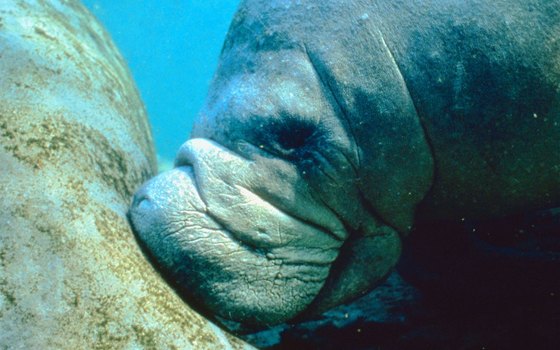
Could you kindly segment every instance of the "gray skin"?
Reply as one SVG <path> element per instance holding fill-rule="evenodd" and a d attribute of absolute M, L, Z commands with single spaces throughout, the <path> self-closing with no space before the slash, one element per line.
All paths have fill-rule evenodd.
<path fill-rule="evenodd" d="M 248 0 L 241 3 L 225 42 L 218 70 L 191 138 L 179 150 L 174 169 L 151 180 L 136 195 L 129 215 L 139 238 L 176 288 L 207 310 L 223 318 L 257 326 L 276 324 L 303 314 L 314 314 L 357 297 L 379 284 L 399 260 L 401 241 L 416 222 L 497 217 L 515 212 L 559 206 L 560 193 L 560 0 L 426 1 L 268 1 Z"/>

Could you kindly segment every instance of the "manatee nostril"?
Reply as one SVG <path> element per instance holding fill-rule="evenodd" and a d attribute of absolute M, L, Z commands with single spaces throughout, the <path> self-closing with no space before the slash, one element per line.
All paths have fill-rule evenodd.
<path fill-rule="evenodd" d="M 132 205 L 131 207 L 135 210 L 141 211 L 148 210 L 152 208 L 152 202 L 148 195 L 145 193 L 141 192 L 136 194 L 133 199 Z"/>
<path fill-rule="evenodd" d="M 177 168 L 185 166 L 192 166 L 192 162 L 186 157 L 180 153 L 176 156 L 176 158 L 174 162 L 174 167 Z"/>
<path fill-rule="evenodd" d="M 152 206 L 152 201 L 148 199 L 150 198 L 144 197 L 138 202 L 137 206 L 136 206 L 138 210 L 147 210 L 151 208 Z"/>
<path fill-rule="evenodd" d="M 174 165 L 176 168 L 184 166 L 192 166 L 192 162 L 191 159 L 192 155 L 191 151 L 190 142 L 186 141 L 180 148 L 175 158 Z"/>

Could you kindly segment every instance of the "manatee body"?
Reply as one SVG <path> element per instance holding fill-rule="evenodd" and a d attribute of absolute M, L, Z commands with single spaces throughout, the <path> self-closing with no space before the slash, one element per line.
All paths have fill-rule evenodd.
<path fill-rule="evenodd" d="M 226 319 L 259 326 L 281 322 L 300 315 L 317 313 L 363 294 L 384 279 L 399 259 L 402 241 L 413 226 L 423 222 L 484 219 L 558 206 L 560 201 L 560 1 L 353 1 L 266 1 L 248 0 L 241 3 L 224 45 L 218 70 L 191 137 L 177 154 L 176 168 L 151 180 L 136 194 L 130 214 L 137 235 L 172 284 L 206 310 Z"/>
<path fill-rule="evenodd" d="M 0 344 L 2 349 L 189 348 L 227 349 L 244 347 L 243 343 L 225 334 L 186 306 L 145 259 L 127 222 L 126 213 L 132 192 L 156 171 L 153 145 L 145 110 L 122 58 L 106 33 L 82 5 L 75 1 L 3 1 L 0 5 Z"/>

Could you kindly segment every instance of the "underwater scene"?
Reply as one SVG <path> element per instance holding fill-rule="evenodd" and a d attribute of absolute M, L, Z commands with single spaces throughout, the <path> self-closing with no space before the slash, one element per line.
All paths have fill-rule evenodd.
<path fill-rule="evenodd" d="M 560 345 L 560 12 L 560 0 L 432 0 L 428 1 L 340 0 L 147 0 L 0 0 L 0 349 L 295 349 L 430 350 L 558 349 Z"/>
<path fill-rule="evenodd" d="M 231 20 L 239 2 L 235 0 L 185 1 L 143 1 L 140 6 L 136 1 L 85 0 L 84 4 L 102 23 L 109 32 L 127 63 L 147 109 L 156 145 L 159 166 L 162 170 L 171 168 L 178 149 L 189 136 L 195 117 L 202 106 L 212 77 L 216 68 L 220 51 Z"/>

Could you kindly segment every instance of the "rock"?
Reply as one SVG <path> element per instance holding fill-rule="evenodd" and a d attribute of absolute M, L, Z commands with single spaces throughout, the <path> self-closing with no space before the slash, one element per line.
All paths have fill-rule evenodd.
<path fill-rule="evenodd" d="M 139 185 L 155 173 L 156 166 L 152 140 L 144 107 L 123 60 L 105 31 L 78 1 L 21 1 L 0 1 L 0 209 L 0 348 L 53 349 L 136 348 L 226 349 L 250 347 L 239 340 L 226 334 L 188 307 L 161 278 L 146 259 L 137 244 L 127 221 L 126 213 L 132 194 Z"/>

